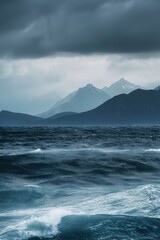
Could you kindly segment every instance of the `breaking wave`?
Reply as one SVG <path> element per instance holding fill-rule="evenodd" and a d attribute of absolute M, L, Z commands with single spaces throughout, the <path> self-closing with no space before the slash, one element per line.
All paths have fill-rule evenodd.
<path fill-rule="evenodd" d="M 11 239 L 15 240 L 30 239 L 37 237 L 36 239 L 115 239 L 144 239 L 158 239 L 160 236 L 160 207 L 159 203 L 160 195 L 160 185 L 144 185 L 133 189 L 116 193 L 109 194 L 101 197 L 78 203 L 74 207 L 70 204 L 62 208 L 30 209 L 10 212 L 7 214 L 1 213 L 0 218 L 7 217 L 19 217 L 14 224 L 7 227 L 0 233 L 0 239 L 3 240 Z"/>

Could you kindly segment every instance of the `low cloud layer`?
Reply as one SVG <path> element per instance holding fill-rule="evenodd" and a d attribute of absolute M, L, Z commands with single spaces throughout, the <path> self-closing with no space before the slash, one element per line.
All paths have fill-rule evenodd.
<path fill-rule="evenodd" d="M 160 0 L 70 0 L 16 0 L 12 1 L 8 0 L 1 0 L 0 5 L 0 58 L 39 58 L 64 53 L 82 54 L 109 53 L 143 53 L 156 52 L 160 50 L 160 33 L 159 29 L 160 15 Z"/>

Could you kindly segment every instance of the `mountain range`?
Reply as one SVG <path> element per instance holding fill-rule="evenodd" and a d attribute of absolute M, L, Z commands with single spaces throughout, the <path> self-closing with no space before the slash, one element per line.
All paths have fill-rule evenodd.
<path fill-rule="evenodd" d="M 119 125 L 142 124 L 160 124 L 160 90 L 146 90 L 138 89 L 128 94 L 121 94 L 114 97 L 105 102 L 96 108 L 92 110 L 86 112 L 78 113 L 64 113 L 45 119 L 40 118 L 25 114 L 15 113 L 4 111 L 0 112 L 0 126 L 15 125 L 15 126 L 20 125 L 71 125 Z"/>
<path fill-rule="evenodd" d="M 48 119 L 49 123 L 53 124 L 64 125 L 103 125 L 140 124 L 160 124 L 160 90 L 146 90 L 138 89 L 128 94 L 122 94 L 118 95 L 107 101 L 98 107 L 90 111 L 77 114 L 60 117 L 56 119 Z"/>
<path fill-rule="evenodd" d="M 95 108 L 103 103 L 109 99 L 110 99 L 110 96 L 102 90 L 95 87 L 91 84 L 88 84 L 84 87 L 80 88 L 77 90 L 73 92 L 63 99 L 58 102 L 54 105 L 47 111 L 39 115 L 41 117 L 47 118 L 48 117 L 55 115 L 59 113 L 66 112 L 74 112 L 78 113 L 90 110 Z"/>
<path fill-rule="evenodd" d="M 111 98 L 122 93 L 126 93 L 127 94 L 134 90 L 138 88 L 140 88 L 140 86 L 132 84 L 123 78 L 121 78 L 121 79 L 113 84 L 109 87 L 104 87 L 103 89 L 99 89 L 92 85 L 93 84 L 88 84 L 84 87 L 80 88 L 77 90 L 71 93 L 67 96 L 61 100 L 59 101 L 46 111 L 38 115 L 38 116 L 46 118 L 50 117 L 59 113 L 66 112 L 74 112 L 78 113 L 87 111 L 95 108 Z"/>

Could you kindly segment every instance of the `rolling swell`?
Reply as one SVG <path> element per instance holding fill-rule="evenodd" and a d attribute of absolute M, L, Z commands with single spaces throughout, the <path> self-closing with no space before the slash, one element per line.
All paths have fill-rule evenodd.
<path fill-rule="evenodd" d="M 36 179 L 40 181 L 42 184 L 46 182 L 52 184 L 68 184 L 72 183 L 74 178 L 75 184 L 82 184 L 112 185 L 126 182 L 130 179 L 133 181 L 143 183 L 144 179 L 150 182 L 158 182 L 159 178 L 160 164 L 158 151 L 153 153 L 151 162 L 151 153 L 144 150 L 139 150 L 131 149 L 125 150 L 113 149 L 105 150 L 100 148 L 96 149 L 90 148 L 91 149 L 86 148 L 82 149 L 73 148 L 71 149 L 53 149 L 37 151 L 31 150 L 27 153 L 1 156 L 0 166 L 1 172 L 1 176 L 19 177 L 32 180 Z"/>
<path fill-rule="evenodd" d="M 61 240 L 84 239 L 122 239 L 137 240 L 160 239 L 160 208 L 159 204 L 160 194 L 159 176 L 160 176 L 160 127 L 121 127 L 111 128 L 107 127 L 91 128 L 38 128 L 0 128 L 0 135 L 0 239 L 5 240 L 25 240 L 32 239 L 36 240 L 53 239 Z"/>
<path fill-rule="evenodd" d="M 74 215 L 70 216 L 63 217 L 61 221 L 55 229 L 52 225 L 42 224 L 40 222 L 36 222 L 28 224 L 28 227 L 32 233 L 31 235 L 26 228 L 24 232 L 20 231 L 13 231 L 7 234 L 1 235 L 1 240 L 11 239 L 15 240 L 15 239 L 34 240 L 84 240 L 85 239 L 90 240 L 111 239 L 115 239 L 119 240 L 123 239 L 129 240 L 133 239 L 140 240 L 159 240 L 160 236 L 160 220 L 152 218 L 137 217 L 121 216 L 99 215 L 94 215 L 90 216 L 84 215 Z M 34 236 L 31 236 L 35 234 L 33 233 L 38 233 Z"/>
<path fill-rule="evenodd" d="M 68 216 L 63 218 L 61 222 L 58 226 L 60 232 L 54 239 L 60 240 L 64 240 L 68 239 L 73 240 L 78 239 L 76 240 L 89 239 L 95 240 L 106 239 L 138 239 L 136 240 L 151 239 L 158 240 L 160 237 L 160 220 L 140 217 L 140 218 L 136 217 L 120 216 L 98 215 L 92 216 Z"/>
<path fill-rule="evenodd" d="M 118 192 L 97 197 L 90 196 L 90 200 L 85 198 L 81 199 L 79 197 L 79 202 L 75 203 L 71 201 L 62 208 L 57 207 L 55 208 L 51 207 L 47 208 L 34 208 L 36 207 L 13 211 L 9 211 L 0 214 L 0 221 L 4 223 L 3 229 L 0 233 L 0 240 L 6 240 L 10 239 L 17 240 L 37 239 L 41 240 L 50 239 L 66 239 L 115 239 L 159 239 L 160 235 L 160 209 L 159 205 L 160 191 L 159 185 L 146 185 L 122 192 Z M 9 225 L 8 223 L 8 219 L 12 219 Z M 5 223 L 7 221 L 7 227 Z"/>
<path fill-rule="evenodd" d="M 109 194 L 88 200 L 81 199 L 81 202 L 65 204 L 62 208 L 45 208 L 20 210 L 15 212 L 11 211 L 7 213 L 0 214 L 0 220 L 6 217 L 15 219 L 14 213 L 16 216 L 16 222 L 2 231 L 0 236 L 2 240 L 13 239 L 13 240 L 22 239 L 99 239 L 159 239 L 160 235 L 160 208 L 159 204 L 160 192 L 160 185 L 145 185 L 130 190 Z"/>

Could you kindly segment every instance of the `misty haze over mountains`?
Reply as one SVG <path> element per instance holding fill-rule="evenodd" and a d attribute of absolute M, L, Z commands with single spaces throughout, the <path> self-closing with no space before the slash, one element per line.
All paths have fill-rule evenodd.
<path fill-rule="evenodd" d="M 46 112 L 40 115 L 42 117 L 50 117 L 56 114 L 64 112 L 75 112 L 77 113 L 87 111 L 92 109 L 100 105 L 109 99 L 110 99 L 110 96 L 102 90 L 97 88 L 90 84 L 87 84 L 85 87 L 81 88 L 80 88 L 76 91 L 73 92 L 53 106 L 53 107 Z"/>
<path fill-rule="evenodd" d="M 70 94 L 66 97 L 61 100 L 54 105 L 47 111 L 38 115 L 41 117 L 47 118 L 59 113 L 66 112 L 74 112 L 78 113 L 90 110 L 95 108 L 111 98 L 119 94 L 124 93 L 129 93 L 134 90 L 141 87 L 129 82 L 123 78 L 121 78 L 121 79 L 113 84 L 109 87 L 104 87 L 102 90 L 95 87 L 91 84 L 87 84 L 86 86 L 75 91 Z"/>
<path fill-rule="evenodd" d="M 114 97 L 110 97 L 107 93 L 100 89 L 95 88 L 93 85 L 89 84 L 82 88 L 80 88 L 76 91 L 73 92 L 53 106 L 50 110 L 43 115 L 43 117 L 38 117 L 26 114 L 16 113 L 5 111 L 0 112 L 0 126 L 9 125 L 30 125 L 97 125 L 140 124 L 160 124 L 160 85 L 153 90 L 149 90 L 139 89 L 132 91 L 130 90 L 139 87 L 134 85 L 123 79 L 120 79 L 119 81 L 109 87 L 109 91 L 113 90 L 111 93 L 116 95 Z M 117 91 L 123 91 L 128 93 L 117 94 Z"/>
<path fill-rule="evenodd" d="M 24 125 L 31 126 L 40 125 L 38 126 L 47 125 L 57 125 L 61 126 L 68 125 L 70 126 L 75 125 L 116 125 L 145 124 L 160 124 L 160 90 L 146 90 L 138 89 L 128 94 L 121 94 L 114 97 L 104 103 L 98 107 L 92 110 L 86 112 L 70 114 L 60 114 L 56 117 L 53 116 L 49 118 L 45 119 L 36 117 L 29 115 L 18 113 L 14 113 L 6 111 L 0 112 L 0 125 L 2 126 L 6 125 L 11 126 L 20 126 Z"/>
<path fill-rule="evenodd" d="M 115 83 L 111 85 L 113 86 L 102 88 L 104 89 L 99 89 L 89 83 L 90 88 L 82 85 L 81 90 L 80 96 L 76 97 L 76 101 L 73 103 L 75 97 L 71 96 L 79 90 L 78 87 L 73 92 L 62 98 L 62 94 L 65 90 L 65 87 L 62 88 L 61 93 L 55 90 L 53 86 L 48 93 L 44 87 L 44 91 L 42 91 L 42 87 L 40 84 L 35 93 L 29 93 L 26 95 L 21 91 L 17 89 L 15 85 L 12 86 L 13 90 L 13 94 L 7 95 L 5 92 L 5 88 L 2 95 L 1 94 L 0 110 L 5 110 L 15 112 L 28 113 L 26 114 L 38 115 L 47 112 L 51 110 L 51 114 L 47 113 L 46 117 L 58 113 L 66 111 L 76 112 L 80 112 L 90 110 L 96 107 L 101 104 L 109 98 L 121 93 L 128 93 L 132 90 L 136 89 L 137 85 L 132 84 L 125 80 L 120 80 Z M 85 95 L 85 98 L 91 99 L 84 102 L 83 104 L 81 99 L 79 102 L 78 97 L 80 100 L 83 95 Z M 130 89 L 130 85 L 134 87 Z M 42 94 L 39 92 L 45 92 Z M 92 90 L 90 89 L 92 85 Z M 92 93 L 95 91 L 97 93 Z M 106 96 L 106 92 L 107 94 L 109 96 Z M 36 95 L 36 97 L 33 96 Z M 105 91 L 105 96 L 104 94 Z"/>
<path fill-rule="evenodd" d="M 41 112 L 45 111 L 47 108 L 52 107 L 53 103 L 55 103 L 59 101 L 60 100 L 60 96 L 55 92 L 52 91 L 52 92 L 39 97 L 33 99 L 27 103 L 27 107 L 26 108 L 27 112 L 29 112 L 31 114 L 35 115 L 40 113 Z"/>

